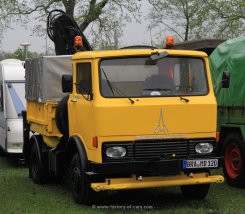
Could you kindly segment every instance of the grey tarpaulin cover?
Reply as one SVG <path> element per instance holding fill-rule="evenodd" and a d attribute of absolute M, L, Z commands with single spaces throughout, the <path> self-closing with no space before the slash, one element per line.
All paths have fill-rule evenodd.
<path fill-rule="evenodd" d="M 33 101 L 44 103 L 49 100 L 50 101 L 58 101 L 66 95 L 62 91 L 62 87 L 61 82 L 63 74 L 72 74 L 72 69 L 71 56 L 69 55 L 67 56 L 45 56 L 38 58 L 32 59 L 28 59 L 25 64 L 26 72 L 26 86 L 25 84 L 26 92 L 26 99 Z"/>

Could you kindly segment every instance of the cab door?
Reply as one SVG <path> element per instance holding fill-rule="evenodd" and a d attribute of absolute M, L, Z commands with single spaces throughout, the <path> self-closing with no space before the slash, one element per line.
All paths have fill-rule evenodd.
<path fill-rule="evenodd" d="M 92 149 L 93 117 L 93 110 L 92 105 L 93 107 L 92 76 L 92 65 L 91 61 L 84 61 L 73 64 L 75 70 L 74 71 L 73 83 L 74 82 L 73 88 L 73 92 L 68 102 L 69 126 L 69 135 L 72 136 L 76 135 L 80 137 L 86 148 Z"/>

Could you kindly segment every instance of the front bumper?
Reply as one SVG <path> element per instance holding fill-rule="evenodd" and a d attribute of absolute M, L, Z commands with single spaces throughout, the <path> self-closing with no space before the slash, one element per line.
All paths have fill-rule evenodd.
<path fill-rule="evenodd" d="M 183 173 L 179 174 L 181 175 L 174 176 L 162 177 L 163 176 L 146 177 L 142 177 L 139 179 L 140 178 L 135 176 L 128 178 L 114 178 L 106 179 L 105 182 L 99 183 L 91 183 L 91 187 L 94 191 L 109 190 L 113 190 L 134 189 L 145 188 L 162 187 L 173 186 L 194 185 L 202 184 L 217 183 L 222 183 L 224 180 L 223 176 L 211 176 L 210 177 L 208 173 L 198 173 L 194 174 L 191 176 L 189 176 Z"/>
<path fill-rule="evenodd" d="M 203 167 L 192 169 L 184 169 L 184 166 L 183 161 L 185 160 L 179 159 L 164 160 L 150 161 L 136 161 L 118 162 L 96 163 L 90 163 L 90 171 L 94 174 L 106 175 L 133 174 L 138 174 L 142 175 L 149 174 L 165 176 L 178 175 L 180 175 L 182 171 L 187 173 L 194 172 L 206 171 L 210 169 L 213 169 L 218 168 L 222 166 L 222 158 L 218 157 L 213 157 L 208 159 L 217 159 L 218 161 L 218 166 L 216 167 L 210 167 L 201 168 Z M 198 158 L 195 158 L 195 160 L 198 160 Z M 205 158 L 199 158 L 202 159 L 202 160 Z M 193 160 L 193 158 L 190 159 Z"/>

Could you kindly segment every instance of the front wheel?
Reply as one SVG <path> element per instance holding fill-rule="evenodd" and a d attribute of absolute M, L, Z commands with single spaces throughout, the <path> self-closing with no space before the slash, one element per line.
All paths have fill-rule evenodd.
<path fill-rule="evenodd" d="M 209 191 L 210 184 L 201 184 L 199 185 L 190 185 L 182 186 L 180 187 L 183 195 L 188 198 L 197 199 L 204 199 L 207 195 Z"/>
<path fill-rule="evenodd" d="M 228 135 L 224 142 L 224 145 L 222 150 L 222 154 L 224 158 L 224 163 L 223 170 L 227 183 L 231 186 L 237 187 L 241 187 L 245 186 L 245 146 L 243 141 L 242 136 L 237 133 L 230 133 L 232 134 Z"/>
<path fill-rule="evenodd" d="M 86 168 L 87 162 L 86 164 L 86 160 L 85 156 L 81 162 L 80 159 L 78 152 L 77 154 L 76 152 L 73 157 L 70 164 L 70 180 L 72 192 L 72 194 L 76 203 L 86 204 L 90 204 L 92 201 L 94 194 L 93 195 L 94 191 L 91 189 L 90 185 L 89 176 L 84 173 Z"/>

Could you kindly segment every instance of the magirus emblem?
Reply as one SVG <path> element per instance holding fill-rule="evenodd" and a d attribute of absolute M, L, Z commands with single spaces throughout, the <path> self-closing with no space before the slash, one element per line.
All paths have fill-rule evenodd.
<path fill-rule="evenodd" d="M 163 111 L 161 108 L 160 113 L 157 125 L 154 131 L 154 133 L 158 133 L 169 132 L 169 131 L 164 121 L 163 115 Z"/>

